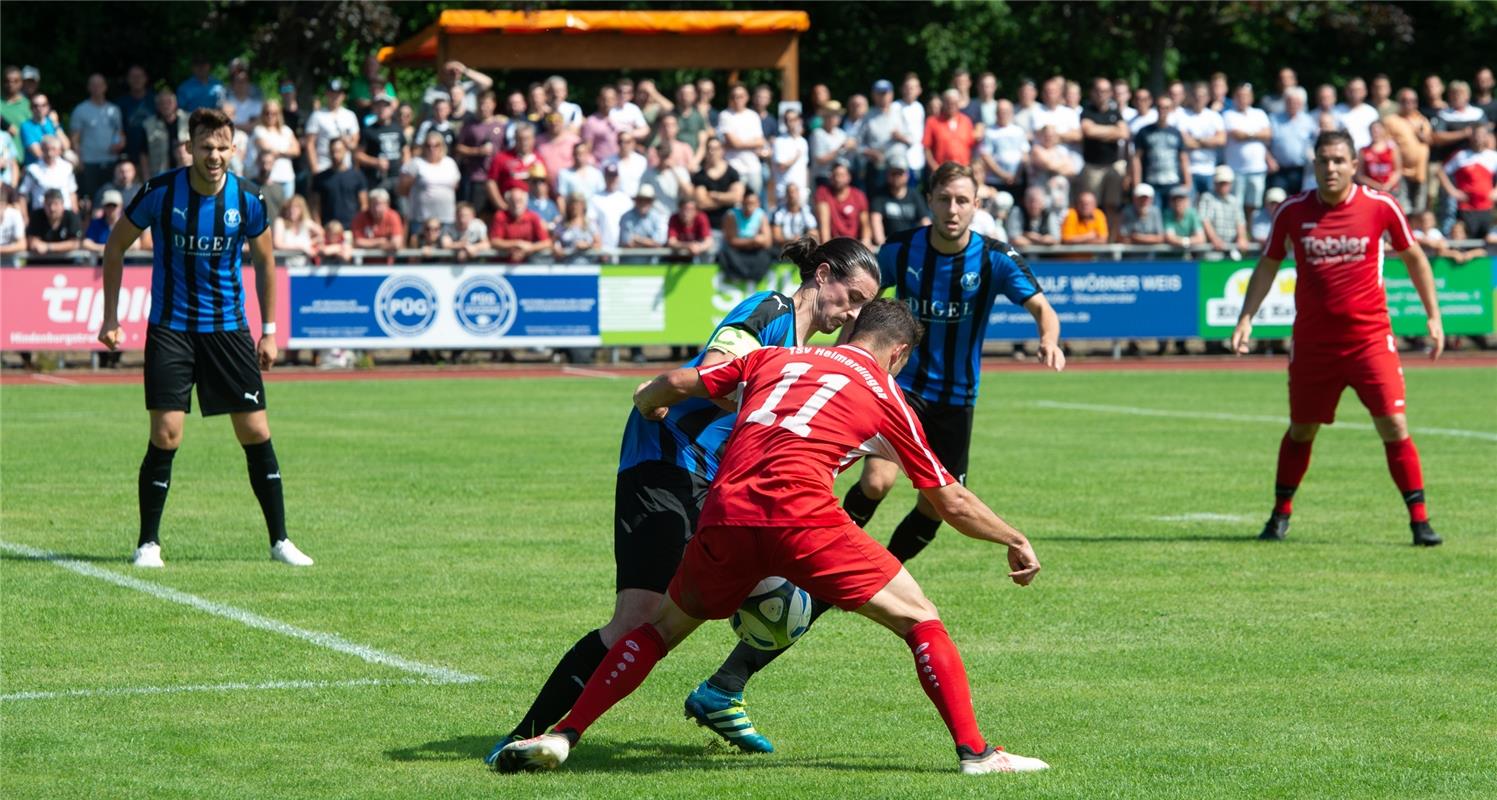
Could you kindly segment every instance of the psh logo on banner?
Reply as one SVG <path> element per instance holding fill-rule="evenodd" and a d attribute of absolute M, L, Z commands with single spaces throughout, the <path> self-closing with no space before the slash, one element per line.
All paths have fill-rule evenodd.
<path fill-rule="evenodd" d="M 458 322 L 469 333 L 482 336 L 503 336 L 508 332 L 516 320 L 518 305 L 516 293 L 508 280 L 498 275 L 477 275 L 466 280 L 458 286 L 454 298 L 454 308 Z"/>
<path fill-rule="evenodd" d="M 415 336 L 423 333 L 433 325 L 437 311 L 437 296 L 430 282 L 420 277 L 408 274 L 397 274 L 389 277 L 380 286 L 375 297 L 375 313 L 377 322 L 386 334 L 392 336 Z"/>

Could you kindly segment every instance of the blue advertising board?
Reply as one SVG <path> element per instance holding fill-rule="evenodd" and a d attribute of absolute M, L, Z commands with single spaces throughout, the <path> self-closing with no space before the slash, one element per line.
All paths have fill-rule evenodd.
<path fill-rule="evenodd" d="M 1063 339 L 1184 338 L 1197 336 L 1198 270 L 1196 261 L 1045 262 L 1030 264 L 1048 300 L 1060 318 Z M 1011 341 L 1036 339 L 1035 320 L 1026 310 L 999 296 L 991 311 L 987 339 Z"/>

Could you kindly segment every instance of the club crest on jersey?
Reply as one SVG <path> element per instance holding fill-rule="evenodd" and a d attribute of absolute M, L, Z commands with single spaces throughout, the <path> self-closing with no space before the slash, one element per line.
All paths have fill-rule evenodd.
<path fill-rule="evenodd" d="M 964 291 L 972 291 L 976 289 L 980 282 L 980 275 L 975 272 L 964 272 L 960 280 L 960 284 Z"/>
<path fill-rule="evenodd" d="M 228 209 L 224 215 L 224 220 L 225 224 L 231 226 L 240 224 L 241 220 L 240 212 L 236 209 Z"/>
<path fill-rule="evenodd" d="M 1301 243 L 1307 256 L 1314 257 L 1330 257 L 1345 256 L 1358 257 L 1366 255 L 1371 241 L 1370 237 L 1355 237 L 1342 235 L 1325 237 L 1305 236 L 1301 238 Z"/>

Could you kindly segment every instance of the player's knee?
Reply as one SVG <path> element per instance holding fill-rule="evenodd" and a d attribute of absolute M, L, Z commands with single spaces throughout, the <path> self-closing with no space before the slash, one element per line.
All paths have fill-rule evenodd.
<path fill-rule="evenodd" d="M 1318 432 L 1319 424 L 1292 423 L 1289 429 L 1288 434 L 1293 441 L 1303 443 L 1313 441 Z"/>
<path fill-rule="evenodd" d="M 892 490 L 896 475 L 886 475 L 881 471 L 870 471 L 864 473 L 860 480 L 861 489 L 866 497 L 873 500 L 882 500 Z"/>
<path fill-rule="evenodd" d="M 1374 418 L 1374 425 L 1381 438 L 1387 442 L 1396 442 L 1408 438 L 1409 434 L 1406 416 L 1401 414 L 1386 417 Z"/>
<path fill-rule="evenodd" d="M 155 426 L 151 429 L 150 440 L 156 448 L 167 450 L 174 450 L 180 447 L 182 436 L 181 428 L 163 424 Z"/>

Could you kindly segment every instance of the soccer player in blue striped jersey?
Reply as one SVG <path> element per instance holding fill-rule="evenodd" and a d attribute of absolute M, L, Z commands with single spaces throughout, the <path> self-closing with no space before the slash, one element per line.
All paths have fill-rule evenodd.
<path fill-rule="evenodd" d="M 1059 345 L 1060 323 L 1028 265 L 1010 244 L 971 231 L 970 226 L 976 207 L 976 183 L 969 167 L 948 161 L 931 173 L 928 200 L 933 224 L 895 234 L 878 252 L 882 288 L 894 288 L 896 298 L 907 303 L 927 332 L 897 377 L 909 405 L 919 418 L 934 453 L 951 474 L 965 485 L 975 404 L 980 380 L 981 351 L 993 305 L 999 293 L 1024 308 L 1036 319 L 1040 342 L 1037 354 L 1042 364 L 1056 371 L 1064 369 L 1066 359 Z M 740 642 L 718 670 L 687 698 L 688 710 L 700 697 L 721 694 L 741 699 L 747 681 L 786 650 L 761 651 Z M 868 457 L 859 481 L 849 490 L 843 506 L 854 522 L 864 528 L 898 476 L 898 466 L 890 460 Z M 887 548 L 901 563 L 915 556 L 932 540 L 942 520 L 923 495 L 896 528 Z M 812 622 L 832 606 L 814 597 Z M 715 727 L 729 743 L 747 750 L 742 741 Z M 755 743 L 770 750 L 768 741 L 756 733 Z M 752 729 L 745 714 L 739 725 Z"/>
<path fill-rule="evenodd" d="M 270 438 L 262 371 L 271 368 L 278 354 L 275 342 L 275 287 L 270 222 L 258 187 L 227 171 L 234 149 L 232 120 L 216 109 L 199 109 L 189 118 L 191 165 L 153 176 L 132 201 L 110 235 L 104 254 L 104 308 L 99 340 L 113 351 L 123 342 L 117 316 L 125 250 L 149 227 L 154 243 L 151 308 L 145 346 L 145 399 L 150 418 L 150 441 L 138 475 L 140 533 L 132 563 L 140 567 L 162 567 L 159 526 L 194 384 L 203 416 L 229 413 L 235 434 L 245 452 L 250 482 L 267 521 L 271 559 L 297 567 L 314 563 L 287 538 L 280 468 Z M 263 333 L 257 346 L 245 320 L 241 267 L 246 243 L 252 253 Z"/>
<path fill-rule="evenodd" d="M 619 636 L 652 619 L 680 562 L 735 419 L 732 408 L 703 399 L 680 403 L 660 423 L 648 420 L 632 409 L 623 436 L 616 486 L 614 546 L 616 565 L 616 602 L 610 622 L 583 635 L 559 661 L 519 724 L 495 746 L 486 761 L 493 765 L 500 750 L 511 741 L 543 734 L 572 707 L 585 684 Z M 819 246 L 814 238 L 804 237 L 786 244 L 781 256 L 797 265 L 802 283 L 792 296 L 770 291 L 753 294 L 734 307 L 714 330 L 703 352 L 685 366 L 702 367 L 740 357 L 760 347 L 803 345 L 813 333 L 832 333 L 856 320 L 858 311 L 879 293 L 879 270 L 874 254 L 854 239 L 838 238 Z M 740 698 L 720 698 L 711 721 L 734 727 L 739 739 L 754 736 L 752 728 L 737 723 L 746 716 Z"/>

